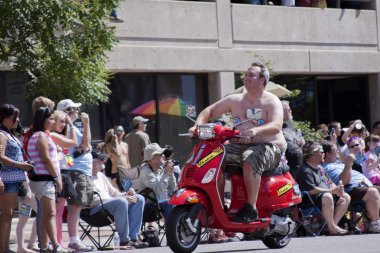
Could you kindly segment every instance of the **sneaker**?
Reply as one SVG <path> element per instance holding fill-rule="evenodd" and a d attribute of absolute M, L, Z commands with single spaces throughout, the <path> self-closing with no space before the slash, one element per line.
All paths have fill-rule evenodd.
<path fill-rule="evenodd" d="M 51 253 L 70 253 L 74 252 L 73 250 L 69 250 L 62 247 L 58 244 L 59 245 L 55 245 L 51 251 Z"/>
<path fill-rule="evenodd" d="M 241 209 L 237 212 L 236 216 L 233 220 L 233 222 L 245 223 L 249 223 L 254 221 L 257 219 L 258 215 L 258 214 L 257 210 L 253 208 L 251 204 L 245 203 L 244 203 Z"/>
<path fill-rule="evenodd" d="M 138 239 L 139 240 L 134 239 L 136 240 L 131 240 L 128 242 L 128 246 L 131 246 L 137 249 L 149 247 L 149 244 L 146 242 L 144 242 Z"/>
<path fill-rule="evenodd" d="M 373 222 L 375 223 L 371 223 L 370 228 L 369 226 L 368 232 L 373 233 L 380 233 L 380 227 L 378 223 L 379 222 Z"/>
<path fill-rule="evenodd" d="M 73 249 L 76 252 L 89 252 L 94 250 L 95 249 L 91 246 L 87 246 L 85 245 L 81 242 L 77 242 L 75 243 L 69 243 L 68 247 L 69 249 Z"/>

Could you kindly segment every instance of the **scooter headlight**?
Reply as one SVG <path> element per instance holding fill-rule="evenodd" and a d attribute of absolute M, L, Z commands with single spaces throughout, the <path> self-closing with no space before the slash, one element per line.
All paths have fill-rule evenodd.
<path fill-rule="evenodd" d="M 201 183 L 205 184 L 211 182 L 214 177 L 216 170 L 216 168 L 211 168 L 211 170 L 210 168 L 204 176 L 201 182 Z"/>
<path fill-rule="evenodd" d="M 216 124 L 205 124 L 203 125 L 199 125 L 198 128 L 198 138 L 201 139 L 209 139 L 214 138 L 215 134 L 214 129 L 214 125 Z"/>
<path fill-rule="evenodd" d="M 293 191 L 295 195 L 300 195 L 301 193 L 300 189 L 298 184 L 294 184 L 296 185 L 293 185 Z"/>

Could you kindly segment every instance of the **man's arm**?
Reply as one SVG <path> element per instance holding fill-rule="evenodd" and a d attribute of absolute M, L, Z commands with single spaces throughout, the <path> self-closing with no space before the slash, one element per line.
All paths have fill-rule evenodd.
<path fill-rule="evenodd" d="M 345 160 L 345 165 L 343 170 L 341 174 L 340 173 L 340 178 L 342 181 L 343 185 L 347 185 L 351 181 L 352 173 L 352 169 L 353 163 L 355 159 L 355 155 L 353 154 L 349 154 Z"/>
<path fill-rule="evenodd" d="M 209 120 L 217 117 L 225 113 L 230 112 L 232 108 L 233 100 L 231 99 L 233 95 L 224 98 L 207 107 L 203 110 L 201 112 L 198 116 L 196 121 L 193 127 L 188 130 L 190 131 L 194 131 L 197 126 L 203 124 L 208 123 Z"/>
<path fill-rule="evenodd" d="M 91 149 L 91 133 L 89 121 L 90 121 L 89 116 L 88 114 L 82 112 L 81 115 L 81 117 L 83 125 L 83 137 L 82 141 L 80 145 L 80 147 L 86 150 L 89 149 Z"/>

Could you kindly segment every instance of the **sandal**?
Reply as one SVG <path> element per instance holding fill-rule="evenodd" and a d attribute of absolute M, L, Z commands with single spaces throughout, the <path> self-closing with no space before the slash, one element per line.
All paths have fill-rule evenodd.
<path fill-rule="evenodd" d="M 346 230 L 340 230 L 336 231 L 335 233 L 333 233 L 329 231 L 328 234 L 330 236 L 341 236 L 348 235 L 349 232 Z"/>

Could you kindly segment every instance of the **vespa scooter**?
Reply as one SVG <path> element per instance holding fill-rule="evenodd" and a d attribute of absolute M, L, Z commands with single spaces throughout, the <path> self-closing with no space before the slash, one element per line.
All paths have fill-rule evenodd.
<path fill-rule="evenodd" d="M 295 224 L 290 217 L 292 207 L 301 202 L 301 195 L 298 185 L 292 177 L 286 164 L 281 164 L 277 168 L 262 175 L 259 195 L 257 205 L 259 215 L 258 219 L 248 224 L 232 222 L 237 212 L 247 200 L 247 194 L 240 164 L 222 166 L 226 153 L 224 144 L 228 139 L 239 137 L 239 131 L 218 124 L 210 123 L 198 126 L 195 132 L 199 141 L 192 150 L 183 166 L 178 190 L 170 199 L 169 203 L 176 206 L 171 213 L 166 226 L 166 232 L 167 242 L 172 251 L 178 253 L 188 253 L 194 251 L 199 244 L 202 232 L 209 228 L 222 229 L 226 232 L 239 232 L 262 240 L 265 245 L 270 248 L 281 248 L 286 246 L 290 241 L 295 228 Z M 223 201 L 224 192 L 220 192 L 218 188 L 218 180 L 224 180 L 223 173 L 227 174 L 231 181 L 231 204 L 227 209 Z"/>

